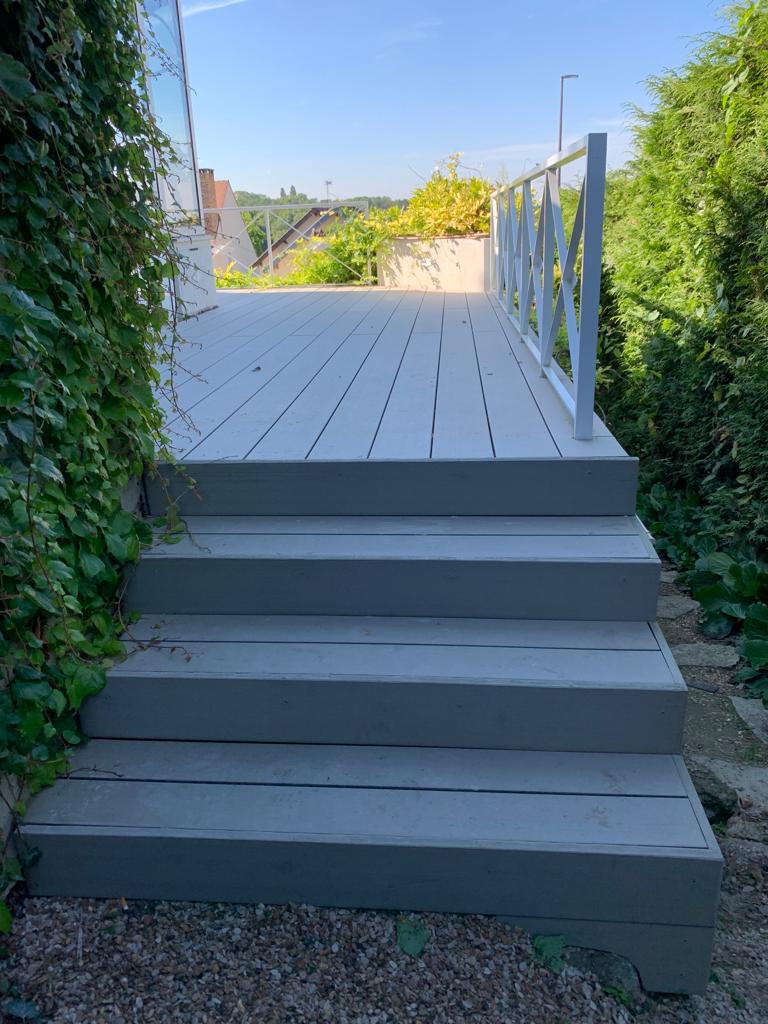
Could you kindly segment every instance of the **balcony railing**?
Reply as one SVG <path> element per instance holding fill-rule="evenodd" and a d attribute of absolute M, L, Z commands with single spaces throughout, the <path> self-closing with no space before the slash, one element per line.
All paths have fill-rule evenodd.
<path fill-rule="evenodd" d="M 573 417 L 575 439 L 591 439 L 593 430 L 601 271 L 607 135 L 593 132 L 496 191 L 492 198 L 491 238 L 492 252 L 491 264 L 492 289 L 525 344 Z M 566 235 L 561 203 L 560 168 L 584 157 L 585 163 L 575 202 L 572 230 Z M 556 359 L 557 350 L 564 362 L 570 362 L 571 377 Z"/>
<path fill-rule="evenodd" d="M 206 222 L 216 236 L 214 244 L 214 255 L 223 254 L 225 258 L 235 252 L 236 244 L 242 235 L 247 234 L 252 219 L 262 221 L 265 235 L 265 248 L 257 257 L 255 262 L 249 269 L 259 276 L 269 275 L 271 283 L 275 283 L 277 262 L 290 253 L 300 240 L 321 242 L 322 235 L 313 234 L 313 227 L 303 228 L 302 221 L 306 212 L 315 211 L 322 216 L 329 214 L 343 214 L 349 210 L 357 210 L 364 216 L 368 215 L 370 204 L 368 200 L 327 200 L 314 202 L 248 205 L 229 207 L 210 207 L 203 210 Z M 208 217 L 232 213 L 240 215 L 242 223 L 233 234 L 227 233 L 220 222 L 211 223 Z M 368 284 L 372 280 L 371 261 L 369 256 L 366 277 L 334 254 L 330 253 L 331 257 L 353 275 Z M 296 220 L 289 219 L 292 210 L 298 215 Z"/>

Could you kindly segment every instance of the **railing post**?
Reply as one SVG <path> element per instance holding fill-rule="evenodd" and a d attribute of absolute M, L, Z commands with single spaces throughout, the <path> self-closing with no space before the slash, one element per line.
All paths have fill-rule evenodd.
<path fill-rule="evenodd" d="M 579 311 L 580 317 L 578 347 L 579 351 L 578 370 L 574 384 L 575 409 L 574 422 L 574 438 L 587 440 L 592 438 L 599 320 L 599 310 L 602 264 L 602 245 L 606 160 L 606 136 L 600 133 L 588 135 L 587 140 L 585 176 L 583 186 L 584 194 L 582 266 Z"/>
<path fill-rule="evenodd" d="M 270 210 L 265 210 L 265 225 L 267 245 L 269 272 L 272 286 L 274 286 L 275 279 L 274 270 L 274 265 L 272 245 L 271 227 L 270 218 Z"/>
<path fill-rule="evenodd" d="M 496 195 L 492 195 L 490 207 L 489 267 L 489 285 L 492 292 L 497 290 L 498 272 L 497 264 L 498 242 L 497 238 L 498 224 L 498 218 L 497 209 L 498 199 Z"/>

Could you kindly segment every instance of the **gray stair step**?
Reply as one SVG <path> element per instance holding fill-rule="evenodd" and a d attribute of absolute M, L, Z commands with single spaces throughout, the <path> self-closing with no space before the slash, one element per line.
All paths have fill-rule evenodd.
<path fill-rule="evenodd" d="M 164 514 L 169 498 L 177 502 L 183 515 L 302 515 L 631 515 L 635 512 L 638 460 L 624 456 L 595 458 L 549 458 L 453 460 L 386 460 L 362 459 L 351 461 L 298 460 L 294 461 L 201 461 L 185 459 L 181 473 L 173 466 L 161 464 L 145 483 L 152 515 Z"/>
<path fill-rule="evenodd" d="M 131 628 L 131 655 L 111 670 L 108 686 L 82 708 L 83 726 L 89 736 L 270 742 L 380 744 L 659 753 L 680 751 L 687 690 L 659 630 L 647 623 L 313 616 L 172 616 L 145 616 Z"/>
<path fill-rule="evenodd" d="M 345 614 L 642 620 L 654 619 L 660 565 L 646 532 L 636 517 L 558 517 L 551 523 L 547 517 L 319 517 L 207 517 L 194 517 L 189 533 L 173 546 L 160 542 L 143 555 L 130 580 L 126 597 L 127 607 L 146 613 L 241 614 Z"/>
<path fill-rule="evenodd" d="M 33 894 L 280 903 L 305 902 L 319 905 L 489 913 L 569 935 L 600 945 L 608 931 L 622 928 L 622 947 L 636 962 L 649 988 L 696 991 L 705 986 L 721 865 L 721 856 L 679 757 L 396 748 L 383 748 L 95 741 L 77 753 L 72 775 L 32 799 L 23 829 L 24 838 L 43 853 L 29 876 Z"/>

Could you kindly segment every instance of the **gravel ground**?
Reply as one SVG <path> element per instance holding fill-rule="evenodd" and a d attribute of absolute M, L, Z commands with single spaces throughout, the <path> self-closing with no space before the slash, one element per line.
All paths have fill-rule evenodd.
<path fill-rule="evenodd" d="M 126 911 L 107 901 L 28 899 L 15 926 L 11 968 L 19 998 L 33 1002 L 51 1022 L 183 1021 L 187 1024 L 216 1024 L 220 1022 L 376 1024 L 405 1021 L 452 1024 L 466 1021 L 551 1024 L 631 1021 L 629 1011 L 602 993 L 596 979 L 552 972 L 537 962 L 527 937 L 489 918 L 421 914 L 417 917 L 430 934 L 422 957 L 410 956 L 397 948 L 396 915 L 296 907 L 260 907 L 190 904 L 134 903 Z"/>
<path fill-rule="evenodd" d="M 721 838 L 726 864 L 711 982 L 705 996 L 692 998 L 637 996 L 603 988 L 595 976 L 569 968 L 555 972 L 540 962 L 527 936 L 487 917 L 422 914 L 412 918 L 426 928 L 428 937 L 422 956 L 412 956 L 398 948 L 398 915 L 298 907 L 267 907 L 27 898 L 15 893 L 16 914 L 4 961 L 0 961 L 0 1023 L 13 1024 L 24 1019 L 59 1024 L 125 1024 L 181 1021 L 187 1024 L 391 1024 L 416 1021 L 425 1024 L 628 1024 L 634 1019 L 654 1024 L 768 1024 L 768 824 L 743 805 Z M 733 692 L 732 672 L 716 669 L 685 671 L 689 682 L 705 684 L 710 690 L 694 690 L 686 746 L 688 752 L 730 753 L 732 759 L 758 765 L 768 763 L 766 750 L 733 714 L 728 695 Z M 662 624 L 671 643 L 702 642 L 694 612 Z M 669 581 L 661 589 L 670 594 L 680 591 Z"/>

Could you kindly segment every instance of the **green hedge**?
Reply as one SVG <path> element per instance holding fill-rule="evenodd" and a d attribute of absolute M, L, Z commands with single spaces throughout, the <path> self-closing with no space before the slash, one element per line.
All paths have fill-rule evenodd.
<path fill-rule="evenodd" d="M 734 7 L 726 30 L 705 40 L 682 69 L 652 80 L 653 111 L 635 114 L 636 157 L 627 169 L 610 176 L 607 200 L 606 250 L 599 400 L 615 433 L 642 461 L 646 514 L 671 536 L 672 551 L 688 565 L 705 538 L 725 546 L 748 542 L 765 549 L 768 538 L 768 142 L 768 7 L 762 2 Z"/>

